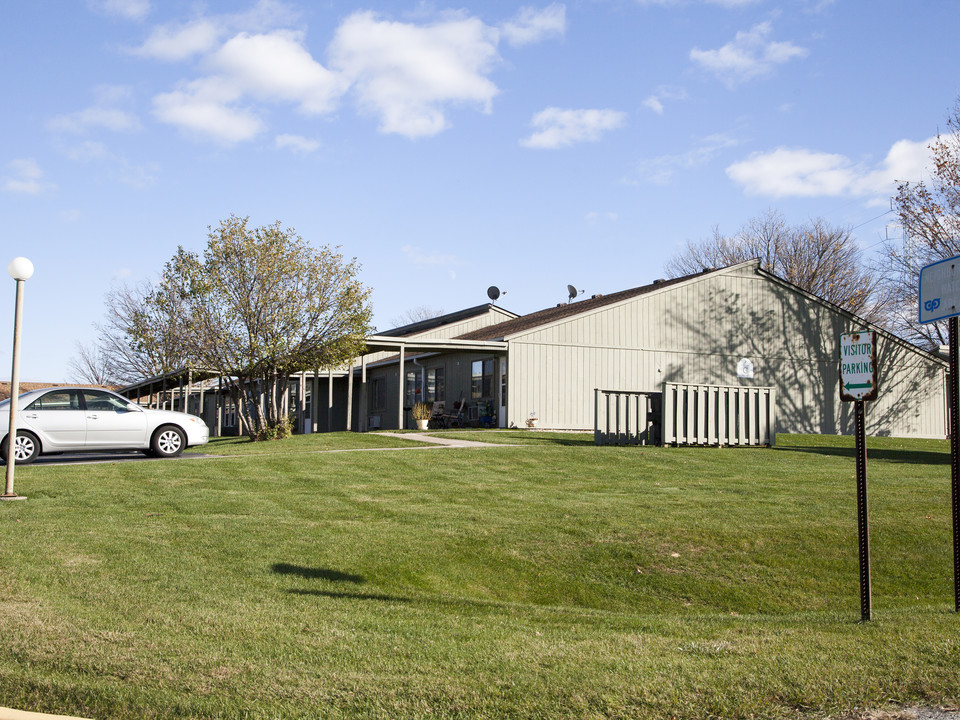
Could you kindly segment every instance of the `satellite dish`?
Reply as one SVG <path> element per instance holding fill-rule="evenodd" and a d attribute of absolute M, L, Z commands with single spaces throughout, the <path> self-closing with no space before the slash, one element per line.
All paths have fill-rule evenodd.
<path fill-rule="evenodd" d="M 494 286 L 490 286 L 487 291 L 487 295 L 490 300 L 494 302 L 500 297 L 501 293 L 498 287 Z"/>
<path fill-rule="evenodd" d="M 567 285 L 568 293 L 568 302 L 569 302 L 576 298 L 580 292 L 584 291 L 579 291 L 572 285 Z"/>

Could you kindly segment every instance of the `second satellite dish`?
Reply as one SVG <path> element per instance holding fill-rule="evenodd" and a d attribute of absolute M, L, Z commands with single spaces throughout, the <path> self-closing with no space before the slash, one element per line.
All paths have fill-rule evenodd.
<path fill-rule="evenodd" d="M 494 286 L 490 286 L 487 291 L 488 298 L 492 301 L 496 301 L 500 297 L 501 293 L 498 287 Z"/>

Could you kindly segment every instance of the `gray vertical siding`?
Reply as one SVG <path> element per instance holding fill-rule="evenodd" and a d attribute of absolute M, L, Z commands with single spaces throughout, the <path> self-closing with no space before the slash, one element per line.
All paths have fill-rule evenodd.
<path fill-rule="evenodd" d="M 507 422 L 521 427 L 531 411 L 538 414 L 541 426 L 588 430 L 593 428 L 593 388 L 653 392 L 661 390 L 664 382 L 777 387 L 777 431 L 833 434 L 852 432 L 852 408 L 839 400 L 837 348 L 840 333 L 866 328 L 848 315 L 755 271 L 753 264 L 717 272 L 508 338 L 510 343 L 510 397 Z M 867 407 L 868 432 L 875 435 L 945 437 L 945 364 L 883 333 L 878 341 L 879 397 Z M 755 374 L 753 380 L 737 380 L 736 363 L 745 356 L 754 362 Z"/>

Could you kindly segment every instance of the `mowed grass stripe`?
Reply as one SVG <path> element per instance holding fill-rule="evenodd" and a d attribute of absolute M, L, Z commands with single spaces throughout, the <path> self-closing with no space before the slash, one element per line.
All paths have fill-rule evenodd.
<path fill-rule="evenodd" d="M 781 717 L 898 702 L 957 702 L 960 623 L 952 608 L 948 446 L 945 442 L 871 440 L 870 475 L 875 622 L 862 626 L 859 619 L 854 471 L 851 438 L 782 438 L 774 449 L 594 448 L 586 436 L 539 433 L 461 434 L 463 438 L 520 441 L 528 446 L 398 453 L 316 454 L 318 448 L 370 442 L 355 435 L 302 437 L 279 454 L 213 460 L 19 469 L 17 488 L 31 499 L 1 507 L 0 705 L 100 717 Z"/>

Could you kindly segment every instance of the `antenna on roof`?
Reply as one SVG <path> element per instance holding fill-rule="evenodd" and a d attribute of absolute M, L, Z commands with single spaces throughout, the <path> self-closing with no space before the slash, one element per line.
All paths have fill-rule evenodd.
<path fill-rule="evenodd" d="M 578 290 L 572 285 L 567 285 L 568 293 L 568 304 L 580 294 L 586 291 L 582 290 Z"/>
<path fill-rule="evenodd" d="M 498 287 L 494 286 L 490 286 L 487 290 L 487 295 L 489 299 L 494 302 L 503 294 L 507 294 L 501 292 Z"/>

